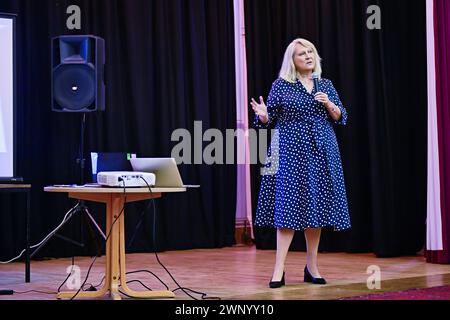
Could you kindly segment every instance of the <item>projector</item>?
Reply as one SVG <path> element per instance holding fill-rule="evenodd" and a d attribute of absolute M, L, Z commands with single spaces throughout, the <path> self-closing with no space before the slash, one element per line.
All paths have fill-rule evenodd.
<path fill-rule="evenodd" d="M 113 171 L 109 172 L 99 172 L 97 175 L 97 183 L 104 186 L 115 187 L 142 187 L 155 186 L 156 180 L 155 174 L 146 172 L 122 171 Z"/>

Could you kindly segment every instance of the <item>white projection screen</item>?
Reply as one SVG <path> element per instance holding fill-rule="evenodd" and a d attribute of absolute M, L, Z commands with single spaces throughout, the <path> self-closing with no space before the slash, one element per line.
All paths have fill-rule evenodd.
<path fill-rule="evenodd" d="M 15 139 L 14 135 L 15 131 L 15 87 L 15 60 L 14 62 L 15 48 L 15 16 L 0 13 L 0 179 L 4 180 L 15 176 Z"/>

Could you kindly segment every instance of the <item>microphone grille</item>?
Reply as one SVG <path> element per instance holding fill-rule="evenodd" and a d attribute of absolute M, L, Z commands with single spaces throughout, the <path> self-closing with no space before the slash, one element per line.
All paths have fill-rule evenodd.
<path fill-rule="evenodd" d="M 313 73 L 312 74 L 312 79 L 319 79 L 319 73 L 315 72 Z"/>

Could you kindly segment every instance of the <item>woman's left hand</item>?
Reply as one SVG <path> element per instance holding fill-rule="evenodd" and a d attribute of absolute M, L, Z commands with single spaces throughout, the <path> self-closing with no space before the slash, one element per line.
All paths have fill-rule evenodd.
<path fill-rule="evenodd" d="M 328 106 L 330 103 L 330 101 L 327 94 L 322 92 L 317 92 L 314 97 L 315 97 L 315 100 L 321 103 L 325 106 Z"/>

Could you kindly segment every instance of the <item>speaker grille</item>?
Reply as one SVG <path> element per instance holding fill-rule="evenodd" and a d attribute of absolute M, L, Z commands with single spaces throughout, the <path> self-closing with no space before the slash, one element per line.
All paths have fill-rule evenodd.
<path fill-rule="evenodd" d="M 93 106 L 96 96 L 96 89 L 95 68 L 89 64 L 62 64 L 57 67 L 54 72 L 54 78 L 53 93 L 55 101 L 61 109 L 69 111 L 79 111 Z"/>

